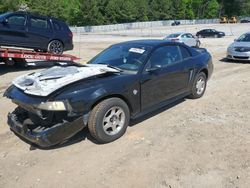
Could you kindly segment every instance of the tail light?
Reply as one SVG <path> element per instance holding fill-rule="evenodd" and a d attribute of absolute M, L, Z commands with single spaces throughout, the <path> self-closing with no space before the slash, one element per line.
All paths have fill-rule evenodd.
<path fill-rule="evenodd" d="M 71 32 L 69 32 L 68 36 L 69 34 L 69 37 L 73 38 L 73 33 Z"/>

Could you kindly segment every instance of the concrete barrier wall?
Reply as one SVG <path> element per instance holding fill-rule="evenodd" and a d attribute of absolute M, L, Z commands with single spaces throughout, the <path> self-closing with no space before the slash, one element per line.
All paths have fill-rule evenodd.
<path fill-rule="evenodd" d="M 165 21 L 161 21 L 141 22 L 127 23 L 119 24 L 107 25 L 95 26 L 75 27 L 70 27 L 71 31 L 75 33 L 92 33 L 105 32 L 116 31 L 134 29 L 138 29 L 149 28 L 165 26 L 169 26 L 175 21 L 171 20 L 167 20 Z M 202 24 L 214 24 L 219 23 L 219 19 L 202 19 L 198 20 L 177 20 L 180 21 L 181 25 L 185 25 Z"/>

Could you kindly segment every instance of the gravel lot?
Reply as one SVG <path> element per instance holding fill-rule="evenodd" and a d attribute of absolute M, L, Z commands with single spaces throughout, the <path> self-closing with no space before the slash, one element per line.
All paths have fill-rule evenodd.
<path fill-rule="evenodd" d="M 43 150 L 32 147 L 10 132 L 6 122 L 7 113 L 16 107 L 10 101 L 0 95 L 0 184 L 0 188 L 31 187 L 79 187 L 126 188 L 130 187 L 141 188 L 177 188 L 181 187 L 190 188 L 237 188 L 249 188 L 250 182 L 250 63 L 228 63 L 222 60 L 225 56 L 227 46 L 242 33 L 250 29 L 250 24 L 238 25 L 233 26 L 236 35 L 218 39 L 211 38 L 207 39 L 201 39 L 202 45 L 210 51 L 213 57 L 214 67 L 214 73 L 208 84 L 207 91 L 203 98 L 196 100 L 185 99 L 170 106 L 157 111 L 133 122 L 123 137 L 113 143 L 102 145 L 98 145 L 91 139 L 87 130 L 82 131 L 69 141 L 60 146 L 47 150 Z M 133 36 L 126 36 L 96 35 L 87 35 L 77 36 L 75 40 L 75 50 L 71 53 L 81 57 L 84 62 L 103 49 L 111 44 L 122 41 L 141 38 Z M 0 91 L 1 95 L 14 78 L 20 75 L 38 70 L 39 68 L 19 68 L 10 67 L 0 64 Z"/>

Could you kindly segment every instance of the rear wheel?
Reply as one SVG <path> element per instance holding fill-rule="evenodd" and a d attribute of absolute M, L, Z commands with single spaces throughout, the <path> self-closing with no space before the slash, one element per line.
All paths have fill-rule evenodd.
<path fill-rule="evenodd" d="M 203 96 L 205 92 L 207 83 L 207 77 L 205 73 L 204 72 L 200 72 L 195 79 L 193 83 L 191 94 L 189 97 L 193 99 L 195 99 L 199 98 Z"/>
<path fill-rule="evenodd" d="M 62 54 L 63 52 L 64 46 L 63 48 L 63 43 L 61 41 L 57 40 L 53 40 L 48 44 L 48 48 L 47 51 L 54 54 Z"/>
<path fill-rule="evenodd" d="M 124 101 L 119 98 L 111 98 L 103 101 L 96 105 L 91 112 L 88 123 L 88 128 L 90 132 L 91 135 L 100 143 L 106 143 L 111 142 L 121 137 L 126 131 L 130 118 L 130 114 L 129 109 L 127 105 Z"/>

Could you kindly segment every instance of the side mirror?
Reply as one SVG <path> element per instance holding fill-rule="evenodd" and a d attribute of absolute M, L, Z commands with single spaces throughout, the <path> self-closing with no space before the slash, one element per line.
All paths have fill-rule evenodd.
<path fill-rule="evenodd" d="M 3 19 L 1 22 L 4 24 L 8 24 L 8 20 L 7 19 Z"/>
<path fill-rule="evenodd" d="M 162 68 L 161 67 L 160 65 L 155 65 L 154 67 L 148 68 L 147 67 L 146 72 L 151 73 L 152 73 Z"/>

